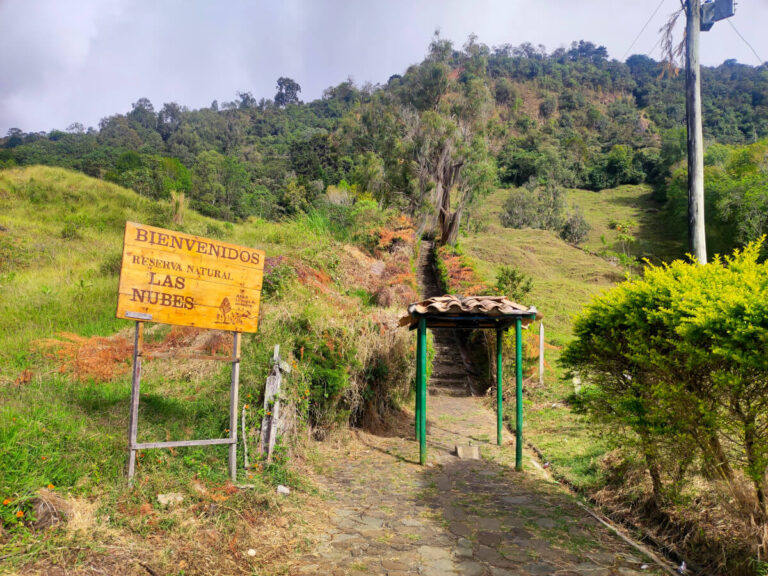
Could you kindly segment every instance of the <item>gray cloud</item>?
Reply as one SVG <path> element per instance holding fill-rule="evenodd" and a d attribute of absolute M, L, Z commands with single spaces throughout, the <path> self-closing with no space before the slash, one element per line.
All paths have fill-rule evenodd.
<path fill-rule="evenodd" d="M 63 128 L 75 120 L 94 127 L 103 116 L 129 110 L 131 103 L 146 95 L 158 108 L 170 100 L 192 107 L 207 106 L 213 100 L 232 100 L 237 91 L 250 91 L 257 97 L 273 97 L 278 76 L 289 76 L 300 82 L 305 101 L 321 96 L 323 89 L 352 77 L 358 82 L 382 83 L 422 58 L 435 28 L 460 46 L 472 32 L 488 45 L 531 43 L 544 45 L 550 50 L 583 39 L 607 46 L 612 57 L 621 58 L 658 3 L 654 0 L 621 1 L 617 0 L 387 0 L 296 0 L 251 2 L 187 0 L 79 0 L 73 3 L 56 0 L 0 0 L 0 134 L 15 126 L 27 131 Z M 702 40 L 702 61 L 713 66 L 729 58 L 756 65 L 755 57 L 726 22 L 717 24 Z M 768 1 L 741 1 L 733 22 L 764 58 L 768 55 L 768 39 L 762 31 L 768 19 Z M 658 58 L 658 28 L 679 5 L 678 0 L 668 0 L 636 43 L 631 53 L 651 53 Z"/>

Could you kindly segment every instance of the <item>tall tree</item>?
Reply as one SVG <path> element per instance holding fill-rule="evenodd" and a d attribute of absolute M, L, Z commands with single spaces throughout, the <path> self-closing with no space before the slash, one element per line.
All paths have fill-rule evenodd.
<path fill-rule="evenodd" d="M 155 130 L 157 125 L 157 117 L 152 104 L 148 98 L 140 98 L 137 102 L 133 103 L 131 112 L 129 112 L 127 116 L 129 120 L 148 130 Z"/>
<path fill-rule="evenodd" d="M 182 113 L 186 110 L 174 102 L 164 104 L 157 117 L 157 129 L 164 141 L 168 141 L 171 135 L 181 126 L 182 118 Z"/>
<path fill-rule="evenodd" d="M 413 124 L 412 137 L 415 143 L 414 150 L 421 193 L 422 204 L 430 197 L 430 203 L 434 208 L 433 218 L 438 230 L 441 244 L 456 244 L 464 209 L 477 198 L 487 193 L 496 180 L 495 163 L 489 153 L 485 131 L 493 101 L 490 91 L 482 78 L 472 78 L 465 83 L 460 94 L 440 106 L 440 111 L 426 110 Z"/>
<path fill-rule="evenodd" d="M 280 77 L 277 81 L 277 92 L 274 99 L 276 105 L 280 107 L 284 107 L 289 104 L 298 104 L 300 101 L 297 94 L 302 91 L 299 84 L 291 78 L 285 77 Z"/>

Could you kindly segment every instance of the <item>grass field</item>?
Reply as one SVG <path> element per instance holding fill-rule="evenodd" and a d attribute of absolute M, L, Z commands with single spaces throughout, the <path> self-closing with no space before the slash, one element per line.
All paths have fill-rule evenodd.
<path fill-rule="evenodd" d="M 373 306 L 361 263 L 373 260 L 336 240 L 328 221 L 316 215 L 278 223 L 255 220 L 236 225 L 214 221 L 188 210 L 181 226 L 173 225 L 170 204 L 151 201 L 125 189 L 60 168 L 35 167 L 0 171 L 0 345 L 0 545 L 0 572 L 36 573 L 56 564 L 91 566 L 113 574 L 120 557 L 143 558 L 164 573 L 184 573 L 184 566 L 212 564 L 208 574 L 242 572 L 270 573 L 286 557 L 310 541 L 302 511 L 316 495 L 286 464 L 285 449 L 280 449 L 273 464 L 241 472 L 238 480 L 253 487 L 238 491 L 227 481 L 226 446 L 145 451 L 140 454 L 136 485 L 128 491 L 124 474 L 130 386 L 130 339 L 134 323 L 114 318 L 124 222 L 131 220 L 260 248 L 280 266 L 288 262 L 284 274 L 272 275 L 272 293 L 262 301 L 259 334 L 244 335 L 240 398 L 255 404 L 261 396 L 274 344 L 281 344 L 282 356 L 295 364 L 283 394 L 306 414 L 313 361 L 294 354 L 299 336 L 305 346 L 326 344 L 336 351 L 349 346 L 359 372 L 365 370 L 364 347 L 379 343 L 378 323 L 395 313 Z M 216 438 L 228 435 L 229 365 L 216 361 L 145 361 L 139 419 L 139 441 Z M 35 503 L 47 488 L 86 520 L 48 531 L 29 530 L 35 519 Z M 156 324 L 147 329 L 147 343 L 166 347 L 191 345 L 203 337 Z M 155 496 L 169 491 L 184 494 L 184 505 L 165 514 Z M 292 486 L 295 497 L 281 502 L 273 491 L 278 483 Z M 259 556 L 251 559 L 237 551 L 247 542 L 259 542 Z M 261 420 L 259 406 L 249 406 L 248 425 L 255 428 Z M 218 340 L 213 334 L 204 344 L 225 349 L 231 339 Z M 84 350 L 98 355 L 83 373 Z M 275 528 L 275 517 L 288 518 Z"/>
<path fill-rule="evenodd" d="M 512 264 L 532 278 L 533 288 L 524 305 L 535 305 L 543 315 L 548 347 L 545 353 L 546 369 L 545 385 L 532 384 L 528 390 L 525 409 L 526 436 L 552 464 L 553 470 L 578 488 L 588 489 L 600 485 L 600 459 L 610 447 L 606 440 L 591 432 L 588 422 L 571 410 L 566 401 L 573 391 L 573 384 L 558 363 L 560 350 L 572 337 L 572 319 L 591 298 L 624 279 L 629 271 L 596 255 L 603 247 L 619 251 L 611 221 L 637 220 L 637 241 L 631 248 L 633 256 L 661 255 L 666 258 L 682 256 L 682 248 L 656 216 L 657 208 L 645 186 L 623 186 L 617 189 L 598 192 L 569 189 L 567 199 L 569 205 L 577 204 L 591 227 L 588 237 L 580 248 L 572 246 L 550 231 L 527 229 L 514 230 L 501 226 L 499 216 L 508 192 L 499 189 L 484 201 L 482 207 L 473 217 L 483 223 L 477 232 L 461 238 L 461 245 L 485 280 L 493 283 L 499 266 Z M 510 404 L 508 416 L 514 419 Z"/>

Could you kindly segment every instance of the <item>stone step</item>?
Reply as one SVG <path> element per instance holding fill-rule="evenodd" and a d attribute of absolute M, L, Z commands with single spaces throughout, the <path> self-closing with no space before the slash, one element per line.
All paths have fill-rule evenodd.
<path fill-rule="evenodd" d="M 462 370 L 458 370 L 444 369 L 441 370 L 433 369 L 431 376 L 432 378 L 453 379 L 466 379 L 467 375 L 466 371 Z"/>
<path fill-rule="evenodd" d="M 428 395 L 439 396 L 466 397 L 471 395 L 468 388 L 466 386 L 462 387 L 446 386 L 430 386 L 428 389 Z"/>
<path fill-rule="evenodd" d="M 460 387 L 468 387 L 468 382 L 466 378 L 437 377 L 433 376 L 429 381 L 429 386 L 435 385 L 437 386 Z"/>
<path fill-rule="evenodd" d="M 442 361 L 433 364 L 433 372 L 439 370 L 443 370 L 457 372 L 466 373 L 466 370 L 462 362 L 449 362 L 440 360 Z"/>

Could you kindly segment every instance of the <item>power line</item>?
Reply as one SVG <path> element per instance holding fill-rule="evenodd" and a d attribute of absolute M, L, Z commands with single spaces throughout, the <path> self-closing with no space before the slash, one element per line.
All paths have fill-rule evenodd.
<path fill-rule="evenodd" d="M 645 23 L 631 44 L 622 57 L 622 60 L 624 60 L 629 52 L 631 51 L 637 41 L 643 33 L 652 20 L 658 12 L 666 0 L 661 0 L 659 4 Z"/>
<path fill-rule="evenodd" d="M 732 22 L 731 19 L 727 19 L 727 21 L 742 41 L 750 48 L 752 52 L 758 60 L 761 66 L 765 61 L 761 58 L 753 47 L 744 37 L 738 30 Z"/>
<path fill-rule="evenodd" d="M 650 58 L 655 50 L 659 45 L 661 42 L 662 38 L 663 37 L 659 36 L 656 42 L 651 49 L 647 52 L 647 56 Z"/>

